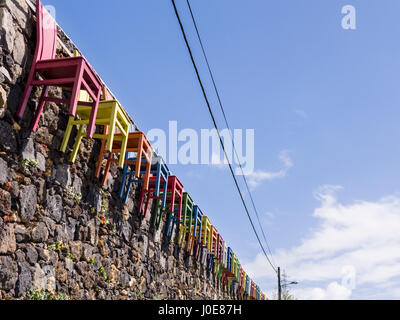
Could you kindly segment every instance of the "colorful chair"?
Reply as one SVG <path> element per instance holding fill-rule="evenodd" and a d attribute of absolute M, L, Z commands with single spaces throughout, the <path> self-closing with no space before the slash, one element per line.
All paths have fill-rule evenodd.
<path fill-rule="evenodd" d="M 193 254 L 194 249 L 196 249 L 194 255 L 197 260 L 199 259 L 201 246 L 201 233 L 203 217 L 204 215 L 198 205 L 194 205 L 193 208 L 193 213 L 191 217 L 190 216 L 188 239 L 186 249 L 191 254 Z"/>
<path fill-rule="evenodd" d="M 214 269 L 214 265 L 215 257 L 213 253 L 208 253 L 207 258 L 207 269 L 208 271 L 212 271 Z"/>
<path fill-rule="evenodd" d="M 225 269 L 227 268 L 228 256 L 228 249 L 227 244 L 224 240 L 223 242 L 223 264 Z"/>
<path fill-rule="evenodd" d="M 250 289 L 250 279 L 248 275 L 246 275 L 245 293 L 245 300 L 248 300 L 249 299 Z"/>
<path fill-rule="evenodd" d="M 149 181 L 152 158 L 154 152 L 146 136 L 143 132 L 130 132 L 127 136 L 126 143 L 121 144 L 120 139 L 123 134 L 114 134 L 114 142 L 111 150 L 108 148 L 109 144 L 109 140 L 107 143 L 107 147 L 105 141 L 103 141 L 98 160 L 96 168 L 95 177 L 99 178 L 102 167 L 104 156 L 109 151 L 106 167 L 104 168 L 102 184 L 105 185 L 106 183 L 109 171 L 113 162 L 118 162 L 114 157 L 114 154 L 120 153 L 119 161 L 119 167 L 124 169 L 124 164 L 131 164 L 135 165 L 135 178 L 140 179 L 140 174 L 142 166 L 142 161 L 145 161 L 146 165 L 146 170 L 143 187 L 147 190 Z M 137 154 L 136 161 L 131 161 L 125 162 L 125 152 L 132 152 Z"/>
<path fill-rule="evenodd" d="M 241 295 L 242 299 L 246 299 L 245 298 L 246 282 L 247 276 L 246 272 L 243 270 L 242 282 L 241 291 Z"/>
<path fill-rule="evenodd" d="M 167 223 L 165 232 L 168 237 L 171 241 L 175 226 L 175 225 L 181 221 L 184 188 L 183 185 L 176 176 L 171 176 L 171 174 L 168 178 L 167 190 L 163 189 L 161 194 L 167 193 L 167 198 L 166 196 L 167 203 L 166 207 L 168 211 L 169 215 Z M 162 216 L 162 214 L 159 215 Z"/>
<path fill-rule="evenodd" d="M 56 58 L 57 24 L 48 12 L 43 6 L 40 0 L 36 0 L 36 26 L 37 38 L 36 48 L 33 61 L 24 92 L 16 113 L 16 117 L 22 120 L 33 86 L 43 86 L 43 90 L 30 127 L 31 131 L 36 131 L 38 126 L 43 109 L 46 102 L 60 103 L 69 105 L 69 114 L 74 117 L 76 114 L 78 103 L 84 105 L 87 109 L 89 113 L 87 136 L 92 138 L 95 130 L 95 120 L 97 115 L 98 105 L 100 100 L 102 84 L 98 76 L 83 57 L 78 57 Z M 72 89 L 72 94 L 70 99 L 61 99 L 48 96 L 48 90 L 50 86 Z M 86 90 L 92 99 L 91 103 L 86 101 L 82 102 L 78 101 L 80 90 Z"/>
<path fill-rule="evenodd" d="M 181 222 L 178 240 L 178 244 L 181 248 L 184 247 L 187 234 L 189 233 L 190 223 L 190 217 L 192 217 L 193 213 L 193 209 L 194 203 L 192 199 L 188 193 L 184 191 L 183 198 L 182 217 Z"/>
<path fill-rule="evenodd" d="M 203 216 L 202 226 L 201 233 L 201 242 L 203 246 L 204 247 L 211 251 L 211 224 L 210 220 L 207 216 Z"/>
<path fill-rule="evenodd" d="M 212 224 L 211 228 L 210 245 L 210 249 L 211 253 L 213 253 L 215 258 L 218 258 L 218 239 L 219 233 L 218 235 L 218 231 Z"/>
<path fill-rule="evenodd" d="M 223 260 L 223 255 L 224 245 L 224 241 L 221 235 L 222 234 L 218 234 L 218 238 L 217 243 L 218 243 L 217 250 L 217 258 L 222 264 Z"/>
<path fill-rule="evenodd" d="M 101 147 L 107 149 L 109 152 L 116 151 L 120 152 L 119 165 L 122 168 L 124 162 L 127 145 L 128 134 L 130 122 L 129 118 L 122 107 L 117 100 L 103 100 L 99 102 L 98 107 L 97 116 L 95 120 L 95 125 L 104 126 L 104 134 L 93 134 L 93 138 L 104 140 Z M 70 158 L 70 162 L 74 163 L 83 137 L 86 135 L 85 130 L 85 126 L 89 124 L 91 115 L 91 108 L 84 105 L 82 106 L 80 101 L 75 116 L 70 116 L 68 124 L 60 150 L 64 152 L 66 151 L 72 130 L 75 125 L 79 127 L 72 153 Z M 81 92 L 80 95 L 81 99 L 89 99 L 89 97 L 85 92 Z M 103 86 L 103 97 L 107 96 L 107 89 Z"/>
<path fill-rule="evenodd" d="M 227 270 L 229 270 L 232 274 L 233 268 L 233 252 L 231 248 L 229 247 L 228 246 L 227 255 Z"/>
<path fill-rule="evenodd" d="M 153 155 L 150 170 L 150 174 L 153 178 L 151 182 L 149 176 L 148 183 L 148 191 L 143 186 L 142 189 L 139 206 L 139 212 L 141 212 L 145 194 L 149 192 L 150 188 L 154 194 L 154 198 L 159 198 L 161 188 L 166 188 L 168 179 L 170 172 L 166 164 L 161 156 Z M 143 184 L 147 182 L 143 177 L 146 177 L 146 173 L 148 168 L 146 157 L 143 156 L 142 159 L 140 173 L 139 172 L 140 179 L 136 179 L 135 175 L 136 173 L 137 157 L 130 158 L 126 160 L 123 173 L 123 176 L 119 192 L 120 198 L 123 198 L 123 203 L 126 204 L 130 191 L 133 182 Z M 161 207 L 164 208 L 166 204 L 166 199 L 167 195 L 166 192 L 162 198 Z M 126 191 L 124 197 L 125 186 L 126 184 Z M 126 183 L 127 179 L 129 183 Z M 151 183 L 152 187 L 149 187 Z"/>

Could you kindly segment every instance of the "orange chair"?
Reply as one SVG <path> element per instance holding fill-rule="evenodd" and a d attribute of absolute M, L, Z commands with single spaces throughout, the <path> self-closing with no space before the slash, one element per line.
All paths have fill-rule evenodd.
<path fill-rule="evenodd" d="M 141 166 L 145 163 L 146 167 L 145 175 L 143 184 L 143 188 L 147 191 L 149 184 L 150 174 L 152 158 L 154 152 L 152 148 L 150 143 L 143 132 L 131 132 L 128 136 L 128 140 L 127 145 L 126 152 L 132 152 L 137 153 L 136 161 L 125 161 L 125 164 L 135 165 L 135 178 L 140 179 Z M 118 160 L 114 158 L 114 154 L 121 152 L 121 141 L 115 140 L 113 143 L 112 151 L 108 154 L 108 158 L 106 166 L 104 170 L 102 183 L 103 187 L 106 183 L 112 162 L 118 162 Z M 99 178 L 102 167 L 104 156 L 107 153 L 106 148 L 106 141 L 103 140 L 100 153 L 96 168 L 95 177 Z M 114 135 L 118 137 L 119 133 Z M 142 160 L 144 157 L 145 161 Z"/>
<path fill-rule="evenodd" d="M 217 259 L 219 258 L 218 255 L 218 232 L 216 228 L 212 225 L 211 228 L 211 237 L 210 250 L 213 255 L 214 253 L 214 257 Z"/>

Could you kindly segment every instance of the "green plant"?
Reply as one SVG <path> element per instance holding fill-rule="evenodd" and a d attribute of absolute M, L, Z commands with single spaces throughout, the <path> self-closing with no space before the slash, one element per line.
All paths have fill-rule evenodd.
<path fill-rule="evenodd" d="M 100 220 L 100 223 L 105 226 L 111 225 L 113 232 L 117 231 L 116 230 L 116 228 L 114 224 L 110 223 L 110 221 L 108 217 L 107 217 L 109 212 L 109 208 L 107 200 L 107 195 L 102 189 L 102 198 L 100 211 L 97 214 Z"/>
<path fill-rule="evenodd" d="M 107 278 L 107 275 L 105 271 L 103 266 L 99 268 L 97 272 L 98 272 L 98 275 L 102 277 L 106 282 Z"/>
<path fill-rule="evenodd" d="M 47 290 L 31 289 L 25 296 L 26 299 L 31 300 L 70 300 L 69 296 L 68 295 L 61 292 L 60 292 L 56 294 L 51 293 Z"/>
<path fill-rule="evenodd" d="M 62 243 L 58 242 L 50 244 L 47 245 L 48 249 L 55 251 L 60 251 L 62 248 Z"/>
<path fill-rule="evenodd" d="M 75 258 L 69 250 L 67 252 L 67 258 L 72 259 L 70 260 L 75 260 Z"/>
<path fill-rule="evenodd" d="M 39 163 L 36 159 L 32 159 L 26 158 L 27 159 L 23 159 L 20 161 L 20 165 L 25 169 L 27 169 L 31 167 L 36 167 L 40 164 Z"/>
<path fill-rule="evenodd" d="M 137 289 L 136 287 L 135 292 L 139 300 L 142 300 L 144 296 L 143 295 L 142 291 L 138 288 Z"/>
<path fill-rule="evenodd" d="M 91 264 L 95 264 L 95 261 L 93 255 L 89 260 L 90 265 Z"/>
<path fill-rule="evenodd" d="M 79 204 L 81 202 L 82 198 L 82 194 L 80 193 L 76 193 L 72 187 L 70 186 L 68 186 L 67 189 L 67 196 L 72 199 L 74 199 L 77 204 Z"/>

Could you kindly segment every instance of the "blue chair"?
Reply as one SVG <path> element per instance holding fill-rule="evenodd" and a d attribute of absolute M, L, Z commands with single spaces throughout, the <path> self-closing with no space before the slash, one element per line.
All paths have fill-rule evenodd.
<path fill-rule="evenodd" d="M 150 173 L 154 178 L 149 180 L 149 190 L 142 189 L 141 197 L 139 207 L 139 212 L 141 212 L 144 200 L 144 196 L 146 191 L 150 191 L 154 192 L 155 197 L 160 197 L 160 191 L 162 184 L 165 189 L 167 188 L 168 178 L 171 174 L 169 170 L 162 157 L 155 155 L 153 158 Z M 124 167 L 122 183 L 120 188 L 119 193 L 120 198 L 123 198 L 123 203 L 126 204 L 130 192 L 131 186 L 133 182 L 143 184 L 144 182 L 143 180 L 139 180 L 135 178 L 135 164 L 126 164 Z M 161 207 L 165 208 L 167 196 L 167 193 L 164 193 L 162 198 Z M 141 175 L 145 173 L 145 169 L 146 161 L 142 161 L 143 167 L 140 169 Z M 136 158 L 130 158 L 126 161 L 132 161 L 132 163 L 136 163 Z M 128 181 L 125 196 L 123 196 L 125 188 L 125 186 L 127 179 Z"/>
<path fill-rule="evenodd" d="M 168 221 L 166 226 L 166 230 L 165 233 L 169 240 L 170 241 L 172 240 L 173 232 L 176 224 L 178 224 L 178 215 L 179 209 L 177 206 L 174 213 L 170 212 L 169 215 Z"/>
<path fill-rule="evenodd" d="M 191 253 L 194 251 L 194 256 L 196 260 L 200 260 L 201 248 L 202 250 L 201 241 L 201 233 L 203 217 L 204 215 L 198 205 L 194 205 L 193 208 L 192 213 L 189 217 L 189 223 L 188 238 L 186 250 Z"/>
<path fill-rule="evenodd" d="M 214 267 L 214 254 L 212 253 L 211 252 L 208 256 L 207 270 L 208 269 L 210 271 L 212 271 Z"/>
<path fill-rule="evenodd" d="M 233 252 L 231 248 L 229 247 L 228 246 L 227 262 L 227 268 L 232 274 L 233 270 Z"/>

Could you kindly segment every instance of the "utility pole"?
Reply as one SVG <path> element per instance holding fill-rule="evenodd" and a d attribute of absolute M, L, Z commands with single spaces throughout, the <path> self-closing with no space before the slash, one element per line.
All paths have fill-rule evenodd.
<path fill-rule="evenodd" d="M 280 267 L 278 267 L 278 300 L 282 300 L 281 291 L 281 278 Z"/>

